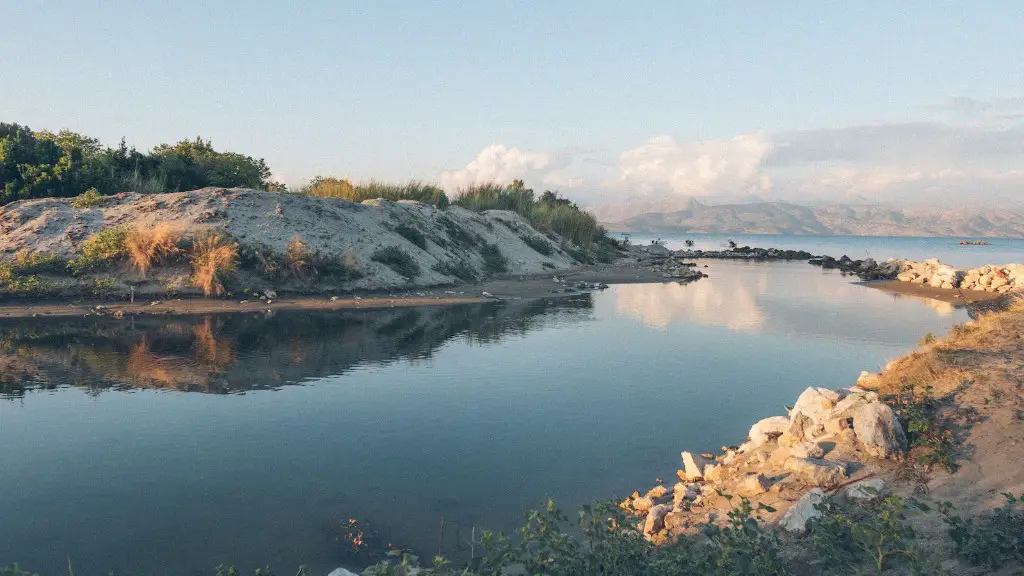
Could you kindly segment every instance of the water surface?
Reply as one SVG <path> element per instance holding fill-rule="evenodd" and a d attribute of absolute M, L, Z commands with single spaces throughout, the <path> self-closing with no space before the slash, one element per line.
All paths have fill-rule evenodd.
<path fill-rule="evenodd" d="M 875 369 L 910 348 L 925 332 L 939 333 L 968 314 L 949 305 L 878 292 L 806 264 L 708 262 L 710 278 L 685 286 L 672 283 L 614 286 L 606 292 L 572 298 L 437 308 L 223 315 L 188 318 L 22 320 L 1 322 L 0 326 L 0 565 L 14 561 L 46 575 L 63 572 L 69 556 L 80 574 L 199 574 L 222 562 L 293 569 L 302 562 L 322 573 L 348 560 L 336 538 L 340 523 L 351 517 L 370 522 L 386 540 L 434 554 L 439 546 L 439 524 L 445 520 L 445 553 L 457 554 L 473 526 L 509 530 L 527 509 L 549 495 L 567 507 L 650 486 L 655 477 L 673 478 L 680 450 L 710 450 L 742 440 L 753 420 L 777 414 L 806 386 L 838 387 L 852 384 L 862 369 Z"/>

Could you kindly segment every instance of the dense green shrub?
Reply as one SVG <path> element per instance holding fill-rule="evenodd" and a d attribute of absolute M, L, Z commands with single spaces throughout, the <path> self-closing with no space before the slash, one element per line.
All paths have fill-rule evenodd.
<path fill-rule="evenodd" d="M 832 500 L 827 500 L 817 506 L 822 515 L 808 523 L 815 558 L 823 560 L 830 569 L 842 574 L 855 573 L 867 565 L 878 575 L 888 568 L 919 570 L 924 560 L 924 555 L 915 542 L 916 534 L 906 518 L 906 503 L 898 496 L 892 495 L 862 503 L 841 506 Z"/>
<path fill-rule="evenodd" d="M 983 565 L 992 568 L 998 568 L 1012 561 L 1024 564 L 1024 511 L 1018 508 L 1018 504 L 1024 504 L 1024 496 L 1016 497 L 1012 494 L 1004 493 L 1006 501 L 1004 505 L 975 519 L 966 519 L 953 513 L 953 506 L 944 502 L 940 507 L 957 555 L 973 565 Z"/>
<path fill-rule="evenodd" d="M 409 279 L 417 277 L 420 273 L 420 268 L 417 262 L 407 253 L 397 246 L 391 246 L 376 250 L 371 258 L 372 260 L 386 265 L 399 274 Z"/>
<path fill-rule="evenodd" d="M 413 200 L 443 208 L 449 206 L 449 201 L 443 190 L 434 185 L 413 181 L 403 184 L 386 183 L 372 180 L 363 184 L 354 184 L 347 179 L 318 176 L 307 186 L 300 189 L 298 193 L 321 197 L 338 198 L 356 202 L 381 198 L 394 201 L 403 200 Z"/>
<path fill-rule="evenodd" d="M 550 242 L 546 239 L 542 237 L 534 235 L 525 235 L 520 236 L 521 240 L 535 251 L 545 256 L 550 256 L 554 250 Z"/>
<path fill-rule="evenodd" d="M 485 243 L 480 249 L 480 253 L 484 261 L 484 271 L 489 274 L 502 274 L 508 272 L 508 260 L 504 255 L 496 244 Z"/>
<path fill-rule="evenodd" d="M 72 199 L 70 203 L 73 207 L 81 209 L 94 207 L 102 205 L 107 197 L 100 194 L 96 188 L 90 188 Z"/>
<path fill-rule="evenodd" d="M 958 468 L 953 458 L 956 442 L 951 424 L 942 413 L 942 401 L 934 396 L 931 385 L 920 387 L 906 381 L 897 393 L 883 397 L 883 400 L 893 408 L 907 433 L 910 446 L 917 449 L 917 461 L 924 466 L 942 465 L 948 472 L 953 472 Z"/>
<path fill-rule="evenodd" d="M 79 256 L 69 261 L 69 267 L 74 274 L 78 275 L 89 272 L 106 269 L 127 257 L 126 239 L 129 229 L 125 225 L 104 229 L 88 237 L 82 244 Z"/>

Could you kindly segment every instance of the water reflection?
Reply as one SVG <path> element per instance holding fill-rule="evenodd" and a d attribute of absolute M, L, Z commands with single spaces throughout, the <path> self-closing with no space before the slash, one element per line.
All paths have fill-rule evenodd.
<path fill-rule="evenodd" d="M 463 338 L 471 344 L 488 344 L 553 323 L 581 321 L 591 316 L 592 300 L 586 295 L 557 301 L 547 300 L 379 310 L 294 311 L 275 314 L 226 314 L 176 318 L 146 317 L 125 320 L 99 318 L 27 319 L 0 322 L 0 396 L 16 396 L 32 389 L 71 385 L 96 393 L 108 389 L 145 388 L 221 394 L 271 388 L 344 372 L 357 365 L 381 365 L 395 360 L 427 359 L 450 338 Z"/>

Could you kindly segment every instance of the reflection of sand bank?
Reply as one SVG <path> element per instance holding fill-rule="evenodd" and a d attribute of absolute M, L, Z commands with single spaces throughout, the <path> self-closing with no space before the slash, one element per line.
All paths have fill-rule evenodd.
<path fill-rule="evenodd" d="M 921 296 L 906 294 L 897 294 L 897 298 L 904 298 L 913 300 L 921 303 L 934 309 L 938 315 L 944 317 L 952 315 L 956 308 L 955 304 Z"/>
<path fill-rule="evenodd" d="M 711 278 L 687 285 L 673 283 L 663 284 L 634 284 L 618 286 L 615 291 L 617 312 L 638 319 L 647 326 L 665 328 L 675 322 L 684 320 L 707 325 L 722 325 L 734 330 L 760 331 L 765 323 L 765 314 L 758 308 L 755 292 L 737 283 L 730 283 L 724 280 L 717 282 Z M 762 282 L 758 282 L 758 290 L 765 291 L 767 279 L 765 277 Z"/>

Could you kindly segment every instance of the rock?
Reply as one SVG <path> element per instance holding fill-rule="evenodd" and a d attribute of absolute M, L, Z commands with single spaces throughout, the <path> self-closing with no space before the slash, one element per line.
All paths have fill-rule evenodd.
<path fill-rule="evenodd" d="M 267 289 L 263 291 L 264 298 L 269 299 L 276 299 L 278 296 L 276 292 L 277 291 Z"/>
<path fill-rule="evenodd" d="M 722 475 L 722 471 L 725 470 L 723 466 L 713 464 L 709 464 L 704 466 L 704 477 L 705 481 L 712 482 L 716 482 L 720 480 Z"/>
<path fill-rule="evenodd" d="M 684 477 L 686 481 L 690 482 L 703 479 L 705 469 L 708 465 L 714 463 L 699 455 L 695 455 L 689 452 L 681 452 L 683 464 Z"/>
<path fill-rule="evenodd" d="M 818 459 L 823 457 L 825 453 L 824 449 L 817 443 L 811 442 L 805 442 L 792 447 L 791 452 L 792 456 L 805 459 L 810 458 Z"/>
<path fill-rule="evenodd" d="M 642 512 L 649 510 L 654 506 L 653 500 L 651 498 L 640 496 L 642 497 L 635 497 L 632 501 L 632 505 L 633 509 L 637 511 Z"/>
<path fill-rule="evenodd" d="M 806 531 L 806 523 L 810 520 L 821 516 L 821 512 L 814 507 L 825 499 L 825 493 L 819 488 L 812 488 L 785 512 L 779 522 L 779 525 L 784 529 L 791 532 L 802 532 Z"/>
<path fill-rule="evenodd" d="M 663 504 L 651 508 L 647 515 L 644 525 L 644 534 L 650 535 L 655 534 L 664 529 L 665 525 L 665 516 L 672 511 L 672 507 L 668 505 Z"/>
<path fill-rule="evenodd" d="M 805 458 L 791 457 L 784 463 L 784 469 L 801 479 L 816 486 L 833 486 L 847 479 L 847 473 L 844 465 L 816 458 Z"/>
<path fill-rule="evenodd" d="M 797 414 L 803 414 L 812 420 L 815 425 L 819 425 L 823 423 L 826 417 L 840 399 L 839 394 L 834 391 L 822 388 L 814 387 L 809 387 L 798 398 L 791 412 L 791 419 L 796 417 Z"/>
<path fill-rule="evenodd" d="M 673 488 L 673 498 L 676 503 L 685 500 L 693 500 L 701 494 L 700 485 L 695 483 L 685 483 L 681 482 L 675 484 Z"/>
<path fill-rule="evenodd" d="M 760 474 L 749 475 L 743 479 L 737 488 L 737 492 L 743 496 L 755 496 L 767 492 L 771 484 L 764 475 Z"/>
<path fill-rule="evenodd" d="M 359 576 L 359 575 L 348 570 L 343 568 L 339 567 L 329 573 L 327 576 Z"/>
<path fill-rule="evenodd" d="M 482 295 L 485 298 L 495 298 L 495 296 L 489 292 L 483 290 Z"/>
<path fill-rule="evenodd" d="M 647 492 L 646 497 L 654 499 L 660 498 L 666 495 L 668 491 L 664 486 L 658 485 L 653 488 Z"/>
<path fill-rule="evenodd" d="M 837 495 L 840 499 L 855 500 L 873 500 L 879 497 L 880 493 L 885 487 L 885 482 L 880 478 L 874 478 L 853 483 L 841 489 Z"/>
<path fill-rule="evenodd" d="M 857 386 L 864 389 L 877 389 L 879 385 L 880 374 L 867 372 L 868 371 L 862 371 L 857 381 Z"/>
<path fill-rule="evenodd" d="M 330 299 L 331 302 L 335 302 L 339 300 L 339 297 L 337 296 L 331 296 Z"/>
<path fill-rule="evenodd" d="M 788 430 L 791 424 L 790 418 L 782 416 L 778 416 L 763 419 L 753 425 L 750 430 L 748 435 L 752 446 L 756 447 L 768 442 L 773 438 Z"/>
<path fill-rule="evenodd" d="M 862 405 L 854 409 L 852 414 L 853 422 L 853 429 L 860 445 L 867 453 L 878 458 L 886 458 L 898 454 L 904 454 L 907 450 L 907 438 L 893 410 L 886 404 L 877 402 Z"/>

